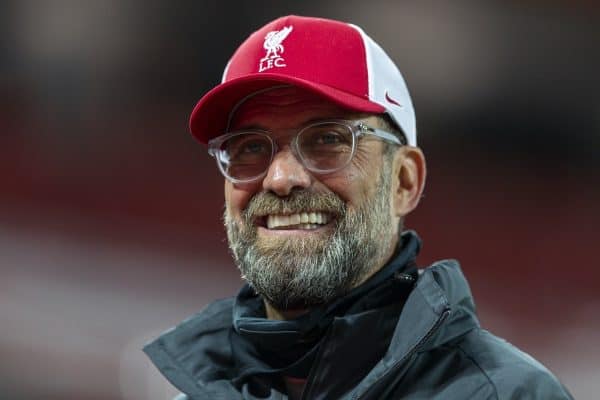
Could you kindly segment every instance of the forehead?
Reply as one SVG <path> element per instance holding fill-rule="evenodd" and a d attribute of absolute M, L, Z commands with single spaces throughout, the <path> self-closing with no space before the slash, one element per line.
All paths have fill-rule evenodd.
<path fill-rule="evenodd" d="M 273 88 L 259 92 L 250 96 L 237 105 L 230 118 L 230 130 L 252 127 L 259 127 L 267 129 L 281 128 L 281 129 L 298 127 L 310 121 L 329 118 L 340 118 L 351 119 L 362 118 L 368 116 L 341 107 L 329 100 L 306 90 L 291 86 Z"/>

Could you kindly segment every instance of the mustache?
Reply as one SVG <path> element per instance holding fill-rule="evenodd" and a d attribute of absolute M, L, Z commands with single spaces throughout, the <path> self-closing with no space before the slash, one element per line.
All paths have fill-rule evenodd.
<path fill-rule="evenodd" d="M 261 217 L 270 214 L 290 214 L 300 212 L 317 211 L 321 211 L 343 216 L 346 212 L 346 204 L 341 198 L 332 193 L 316 193 L 304 190 L 296 190 L 291 192 L 288 196 L 283 198 L 276 195 L 271 192 L 259 192 L 252 197 L 242 215 L 246 221 L 250 221 L 257 217 Z"/>

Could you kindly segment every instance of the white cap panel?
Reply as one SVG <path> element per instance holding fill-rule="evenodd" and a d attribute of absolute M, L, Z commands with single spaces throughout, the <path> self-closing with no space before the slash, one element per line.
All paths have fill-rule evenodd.
<path fill-rule="evenodd" d="M 381 47 L 374 41 L 359 27 L 352 24 L 348 24 L 359 32 L 363 40 L 365 48 L 368 75 L 369 93 L 370 100 L 382 106 L 403 131 L 410 145 L 416 146 L 417 142 L 416 137 L 416 120 L 413 105 L 405 81 L 397 67 Z"/>

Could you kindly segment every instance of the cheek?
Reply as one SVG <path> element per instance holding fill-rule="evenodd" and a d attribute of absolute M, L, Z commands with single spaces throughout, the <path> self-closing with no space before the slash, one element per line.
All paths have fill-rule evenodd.
<path fill-rule="evenodd" d="M 323 183 L 347 203 L 349 207 L 356 208 L 362 205 L 367 199 L 371 199 L 374 196 L 381 178 L 381 165 L 374 161 L 370 163 L 353 164 L 351 168 L 347 168 L 336 175 L 328 177 Z"/>
<path fill-rule="evenodd" d="M 235 185 L 227 181 L 225 184 L 225 203 L 229 211 L 233 217 L 239 218 L 243 210 L 247 207 L 248 203 L 257 190 L 257 185 Z"/>
<path fill-rule="evenodd" d="M 345 202 L 349 210 L 355 210 L 362 205 L 369 194 L 364 176 L 356 171 L 350 170 L 342 173 L 334 177 L 330 177 L 322 182 L 327 189 L 337 195 L 341 200 Z"/>

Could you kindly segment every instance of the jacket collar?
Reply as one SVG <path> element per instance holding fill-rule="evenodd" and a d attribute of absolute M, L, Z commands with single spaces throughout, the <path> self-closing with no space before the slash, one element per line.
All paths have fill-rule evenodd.
<path fill-rule="evenodd" d="M 470 289 L 457 261 L 453 260 L 443 260 L 435 263 L 421 272 L 418 282 L 408 299 L 401 314 L 387 353 L 384 357 L 359 384 L 353 392 L 353 398 L 358 398 L 373 387 L 387 375 L 406 364 L 414 354 L 435 348 L 456 338 L 479 326 L 479 322 L 475 314 L 475 306 Z"/>

